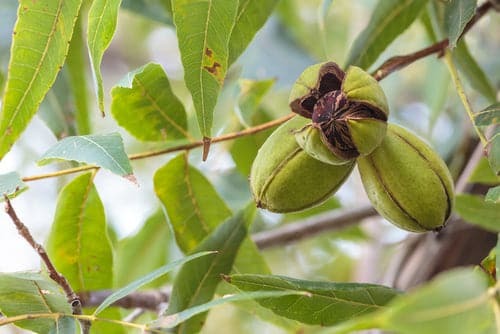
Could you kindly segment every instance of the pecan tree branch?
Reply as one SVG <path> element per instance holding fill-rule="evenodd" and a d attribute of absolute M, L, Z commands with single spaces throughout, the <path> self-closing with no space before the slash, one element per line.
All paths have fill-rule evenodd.
<path fill-rule="evenodd" d="M 448 39 L 444 39 L 416 52 L 405 55 L 392 57 L 387 60 L 377 69 L 372 74 L 375 79 L 379 81 L 392 73 L 405 67 L 418 60 L 426 57 L 435 53 L 443 54 L 449 44 Z M 461 38 L 477 23 L 479 19 L 485 15 L 490 9 L 494 8 L 491 2 L 486 2 L 477 8 L 474 16 L 467 24 L 460 37 Z"/>
<path fill-rule="evenodd" d="M 347 227 L 356 224 L 361 220 L 368 217 L 377 215 L 377 213 L 371 205 L 368 205 L 350 209 L 335 210 L 327 213 L 314 216 L 313 217 L 291 223 L 275 229 L 254 234 L 252 238 L 260 250 L 292 242 L 330 230 L 335 230 Z"/>
<path fill-rule="evenodd" d="M 82 314 L 81 303 L 79 296 L 74 292 L 66 278 L 60 273 L 59 273 L 50 259 L 44 247 L 35 240 L 27 227 L 19 218 L 11 203 L 9 197 L 4 193 L 5 207 L 5 211 L 11 219 L 19 233 L 30 245 L 37 253 L 47 268 L 49 277 L 58 284 L 62 288 L 66 295 L 68 303 L 71 305 L 73 314 L 80 315 Z M 84 333 L 88 333 L 90 325 L 89 321 L 82 320 L 81 322 L 84 329 Z"/>
<path fill-rule="evenodd" d="M 116 301 L 112 306 L 116 306 L 128 309 L 139 308 L 156 312 L 158 311 L 160 306 L 168 302 L 170 295 L 170 289 L 166 290 L 158 290 L 136 291 Z M 100 290 L 98 291 L 91 291 L 81 294 L 81 300 L 84 307 L 94 307 L 98 306 L 115 291 L 111 290 Z"/>

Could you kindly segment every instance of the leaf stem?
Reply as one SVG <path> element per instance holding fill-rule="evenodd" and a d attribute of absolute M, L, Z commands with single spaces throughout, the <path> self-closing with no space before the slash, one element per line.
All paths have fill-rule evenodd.
<path fill-rule="evenodd" d="M 310 218 L 296 221 L 285 225 L 272 230 L 260 232 L 252 235 L 252 239 L 256 244 L 259 249 L 268 248 L 278 246 L 306 238 L 320 233 L 326 231 L 342 229 L 357 223 L 361 220 L 369 217 L 377 215 L 377 211 L 370 205 L 353 208 L 349 208 L 341 210 L 335 210 L 331 212 L 314 216 Z"/>
<path fill-rule="evenodd" d="M 488 144 L 487 140 L 479 129 L 475 124 L 474 119 L 474 113 L 465 93 L 463 86 L 460 80 L 458 72 L 455 65 L 450 51 L 446 50 L 444 60 L 448 67 L 451 76 L 456 88 L 458 96 L 459 96 L 465 109 L 470 120 L 484 148 Z"/>

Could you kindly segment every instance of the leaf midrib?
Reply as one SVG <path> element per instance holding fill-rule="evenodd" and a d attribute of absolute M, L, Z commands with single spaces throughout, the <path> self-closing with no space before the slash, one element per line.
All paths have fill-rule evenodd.
<path fill-rule="evenodd" d="M 119 170 L 121 170 L 123 174 L 121 175 L 125 175 L 129 174 L 125 171 L 112 155 L 109 154 L 105 148 L 95 141 L 93 140 L 88 136 L 81 136 L 78 138 L 81 138 L 93 144 L 98 148 L 108 157 L 109 157 L 112 162 L 117 166 Z"/>
<path fill-rule="evenodd" d="M 88 203 L 87 203 L 93 183 L 93 179 L 92 174 L 89 174 L 89 178 L 88 183 L 83 194 L 82 203 L 79 208 L 79 213 L 77 219 L 77 229 L 78 227 L 77 236 L 77 256 L 78 262 L 77 260 L 78 275 L 79 283 L 82 290 L 88 290 L 85 284 L 83 274 L 82 263 L 81 259 L 82 243 L 82 234 L 83 236 L 82 230 L 84 213 Z"/>
<path fill-rule="evenodd" d="M 158 104 L 157 102 L 150 94 L 143 82 L 136 76 L 134 79 L 137 83 L 138 84 L 147 100 L 149 101 L 155 110 L 159 112 L 164 119 L 168 122 L 176 129 L 181 133 L 188 139 L 192 141 L 194 140 L 192 136 L 183 128 L 176 122 L 171 118 L 166 113 Z"/>
<path fill-rule="evenodd" d="M 197 200 L 194 194 L 190 178 L 189 164 L 187 159 L 187 154 L 185 154 L 183 159 L 184 163 L 184 181 L 186 185 L 189 197 L 191 201 L 195 215 L 197 216 L 203 230 L 208 235 L 210 231 L 210 228 L 204 218 L 202 214 Z"/>
<path fill-rule="evenodd" d="M 221 257 L 225 252 L 229 246 L 228 246 L 234 237 L 239 230 L 239 226 L 236 228 L 234 228 L 228 238 L 226 238 L 221 248 L 215 256 L 213 262 L 212 260 L 208 269 L 190 299 L 185 309 L 189 308 L 193 306 L 193 302 L 197 299 L 200 292 L 205 282 L 208 278 L 213 269 L 219 262 Z M 182 323 L 184 324 L 179 325 L 179 329 L 181 329 L 187 322 Z M 182 332 L 181 330 L 178 332 Z"/>
<path fill-rule="evenodd" d="M 321 298 L 331 299 L 335 301 L 342 302 L 359 306 L 368 307 L 384 308 L 385 307 L 377 304 L 367 304 L 350 300 L 339 298 L 335 296 L 324 295 L 317 292 L 307 288 L 303 289 L 299 289 L 292 284 L 295 290 L 306 291 L 317 297 L 323 297 Z M 282 291 L 291 290 L 288 288 L 286 288 L 268 284 L 264 283 L 260 283 L 252 282 L 241 280 L 240 282 L 258 287 L 265 287 L 273 289 L 284 290 Z M 370 299 L 374 300 L 373 299 L 370 293 Z M 311 297 L 303 296 L 302 297 L 310 298 Z M 288 284 L 291 283 L 284 281 Z M 330 293 L 334 293 L 331 290 Z"/>
<path fill-rule="evenodd" d="M 40 71 L 41 65 L 45 60 L 49 49 L 49 47 L 52 43 L 56 30 L 57 24 L 60 18 L 62 9 L 63 1 L 65 0 L 59 0 L 57 11 L 54 18 L 50 33 L 47 36 L 47 43 L 45 44 L 45 48 L 41 55 L 40 59 L 36 67 L 35 66 L 35 71 L 29 83 L 27 88 L 22 95 L 6 128 L 10 128 L 21 109 L 21 107 L 24 103 L 24 101 L 30 92 L 34 82 L 38 77 Z M 0 138 L 0 142 L 3 142 L 4 139 L 9 132 L 10 131 L 4 131 Z M 4 105 L 3 112 L 5 112 L 7 103 Z"/>
<path fill-rule="evenodd" d="M 208 3 L 207 16 L 205 24 L 204 34 L 203 41 L 203 47 L 201 51 L 201 57 L 199 71 L 200 89 L 201 95 L 200 93 L 202 113 L 203 125 L 203 136 L 207 131 L 206 118 L 205 114 L 206 112 L 205 108 L 204 95 L 204 91 L 203 70 L 203 63 L 204 53 L 207 46 L 208 28 L 212 7 L 212 0 L 209 0 Z"/>

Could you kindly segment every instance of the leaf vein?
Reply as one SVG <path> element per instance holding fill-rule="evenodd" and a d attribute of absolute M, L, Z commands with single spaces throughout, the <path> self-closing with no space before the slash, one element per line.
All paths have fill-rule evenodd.
<path fill-rule="evenodd" d="M 81 136 L 78 138 L 81 138 L 88 141 L 96 146 L 100 149 L 101 149 L 104 154 L 109 157 L 112 162 L 124 173 L 122 174 L 128 174 L 126 170 L 123 169 L 123 168 L 116 160 L 113 156 L 109 154 L 107 150 L 101 145 L 95 141 L 91 139 L 87 136 Z"/>
<path fill-rule="evenodd" d="M 47 41 L 45 44 L 45 48 L 41 53 L 39 50 L 35 49 L 41 56 L 35 71 L 24 93 L 21 97 L 15 108 L 13 113 L 8 123 L 7 128 L 11 127 L 21 108 L 27 96 L 30 91 L 33 84 L 38 77 L 42 63 L 44 62 L 48 53 L 49 47 L 51 46 L 57 27 L 57 23 L 61 15 L 62 7 L 64 0 L 59 0 L 57 10 L 53 17 L 54 18 L 50 32 L 47 37 Z M 2 142 L 9 132 L 5 131 L 0 138 L 0 142 Z"/>

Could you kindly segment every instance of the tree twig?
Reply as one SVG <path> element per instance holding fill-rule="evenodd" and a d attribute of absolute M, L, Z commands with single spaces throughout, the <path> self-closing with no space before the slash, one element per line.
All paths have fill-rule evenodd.
<path fill-rule="evenodd" d="M 211 144 L 232 140 L 241 137 L 257 133 L 279 125 L 297 115 L 293 113 L 287 115 L 282 117 L 241 131 L 230 133 L 217 137 L 211 139 Z M 176 146 L 165 149 L 134 154 L 131 154 L 127 157 L 131 160 L 138 160 L 180 151 L 186 151 L 206 145 L 204 139 L 186 144 Z M 59 171 L 23 177 L 22 181 L 26 182 L 33 181 L 61 176 L 100 168 L 92 165 L 86 165 L 79 167 L 61 170 Z"/>
<path fill-rule="evenodd" d="M 392 57 L 387 60 L 377 69 L 373 72 L 372 76 L 379 81 L 383 79 L 392 73 L 405 67 L 418 60 L 426 57 L 435 53 L 443 55 L 449 44 L 448 39 L 444 39 L 416 52 L 405 55 Z M 477 8 L 475 14 L 465 27 L 460 37 L 461 38 L 476 24 L 478 20 L 494 7 L 491 2 L 486 2 Z"/>
<path fill-rule="evenodd" d="M 260 249 L 268 248 L 292 242 L 321 233 L 328 230 L 335 230 L 356 224 L 361 220 L 368 217 L 377 215 L 377 211 L 370 205 L 359 207 L 359 208 L 336 210 L 282 226 L 273 230 L 257 233 L 252 236 L 253 240 Z"/>
<path fill-rule="evenodd" d="M 128 309 L 135 308 L 139 308 L 156 312 L 161 305 L 168 302 L 171 291 L 169 290 L 160 290 L 138 291 L 132 293 L 116 301 L 113 305 Z M 111 290 L 100 290 L 98 291 L 90 291 L 82 294 L 81 298 L 82 304 L 86 307 L 94 307 L 98 306 L 115 291 Z"/>
<path fill-rule="evenodd" d="M 62 288 L 66 295 L 69 304 L 71 305 L 73 314 L 78 315 L 82 315 L 81 302 L 79 296 L 74 292 L 69 283 L 63 275 L 59 273 L 53 264 L 43 246 L 36 241 L 26 226 L 19 218 L 12 205 L 8 196 L 4 193 L 5 207 L 5 211 L 11 219 L 19 233 L 30 245 L 37 253 L 47 268 L 49 277 L 57 283 Z M 84 333 L 88 333 L 90 326 L 89 322 L 82 320 L 82 328 L 84 329 Z"/>
<path fill-rule="evenodd" d="M 386 61 L 377 69 L 371 75 L 378 81 L 382 80 L 390 74 L 407 66 L 418 60 L 426 57 L 435 53 L 442 53 L 447 47 L 449 43 L 447 38 L 430 46 L 416 52 L 410 54 L 399 56 L 391 57 Z"/>

